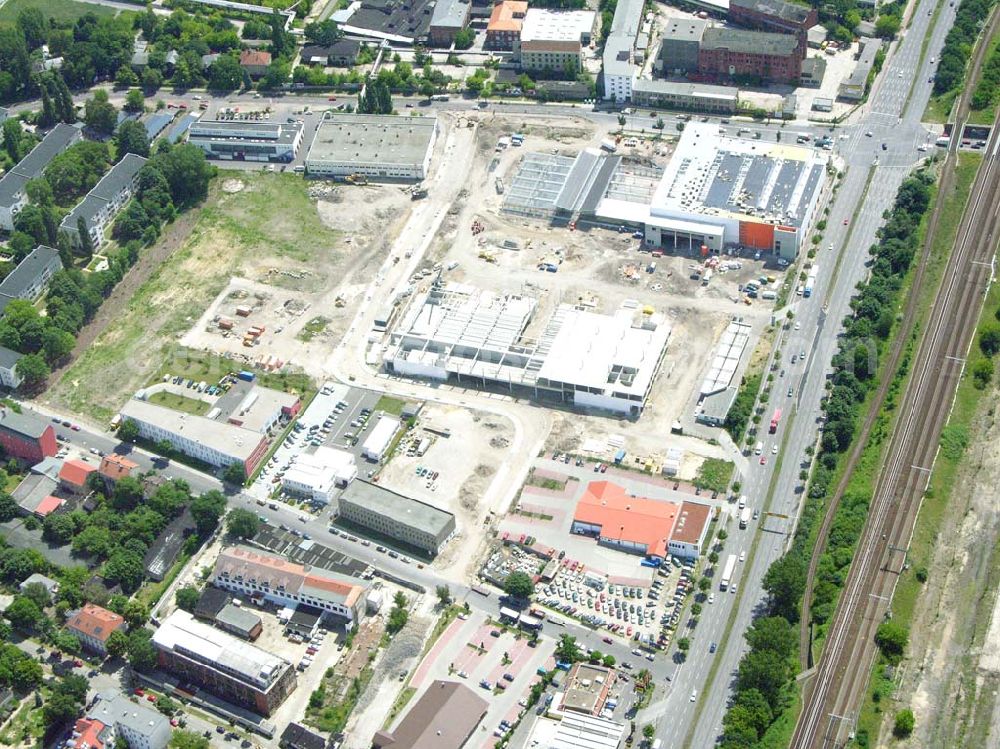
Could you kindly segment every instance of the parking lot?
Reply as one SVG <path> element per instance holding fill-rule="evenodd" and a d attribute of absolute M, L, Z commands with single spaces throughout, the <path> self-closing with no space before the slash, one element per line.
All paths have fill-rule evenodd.
<path fill-rule="evenodd" d="M 371 475 L 376 467 L 368 463 L 361 454 L 365 433 L 378 419 L 364 417 L 364 410 L 372 414 L 380 397 L 378 393 L 333 383 L 326 383 L 301 415 L 295 428 L 276 451 L 249 492 L 258 497 L 267 497 L 277 491 L 281 476 L 289 466 L 293 457 L 301 452 L 314 453 L 319 446 L 326 446 L 351 452 L 354 456 L 360 476 Z"/>

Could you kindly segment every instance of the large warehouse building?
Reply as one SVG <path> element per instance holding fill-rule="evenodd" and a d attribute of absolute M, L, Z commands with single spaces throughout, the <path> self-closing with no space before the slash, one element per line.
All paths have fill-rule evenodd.
<path fill-rule="evenodd" d="M 188 134 L 188 142 L 201 148 L 209 159 L 244 161 L 292 162 L 303 140 L 303 127 L 297 124 L 250 121 L 215 121 L 203 120 L 191 125 Z"/>
<path fill-rule="evenodd" d="M 349 522 L 411 546 L 424 552 L 429 556 L 436 555 L 456 531 L 455 515 L 415 499 L 398 494 L 381 486 L 357 479 L 346 488 L 337 501 L 334 514 Z"/>
<path fill-rule="evenodd" d="M 563 303 L 542 326 L 536 341 L 524 335 L 536 309 L 536 299 L 516 294 L 500 295 L 457 284 L 435 287 L 416 297 L 395 331 L 385 359 L 385 369 L 396 374 L 521 393 L 537 399 L 604 409 L 634 417 L 641 413 L 666 350 L 671 326 L 661 317 L 636 309 L 623 308 L 608 316 Z"/>
<path fill-rule="evenodd" d="M 736 246 L 771 252 L 791 261 L 796 256 L 814 218 L 826 181 L 827 152 L 804 146 L 728 137 L 711 124 L 689 122 L 666 169 L 626 162 L 621 156 L 604 154 L 591 149 L 583 150 L 575 159 L 551 154 L 526 154 L 504 197 L 503 211 L 521 215 L 583 219 L 616 226 L 624 225 L 644 230 L 646 245 L 697 252 L 702 247 L 715 253 Z"/>
<path fill-rule="evenodd" d="M 436 117 L 409 117 L 386 115 L 328 115 L 320 125 L 306 159 L 306 169 L 310 175 L 322 177 L 344 177 L 354 174 L 377 180 L 421 180 L 426 177 L 438 131 Z"/>

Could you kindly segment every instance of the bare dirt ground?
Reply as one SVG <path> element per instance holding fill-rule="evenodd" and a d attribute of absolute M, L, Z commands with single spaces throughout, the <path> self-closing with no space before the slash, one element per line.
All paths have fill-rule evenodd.
<path fill-rule="evenodd" d="M 421 414 L 420 423 L 436 430 L 450 430 L 451 437 L 443 437 L 427 432 L 432 442 L 425 455 L 420 457 L 397 453 L 380 475 L 380 484 L 455 514 L 458 534 L 434 562 L 434 566 L 459 580 L 475 566 L 482 530 L 492 519 L 492 509 L 481 501 L 496 472 L 496 466 L 508 458 L 513 432 L 513 425 L 505 418 L 483 412 L 437 404 L 427 404 Z M 418 465 L 439 473 L 438 479 L 432 482 L 415 476 Z"/>
<path fill-rule="evenodd" d="M 1000 509 L 996 501 L 996 488 L 1000 482 L 1000 424 L 996 419 L 992 404 L 974 420 L 970 433 L 974 435 L 951 492 L 949 511 L 937 535 L 950 541 L 937 545 L 925 590 L 916 605 L 911 630 L 910 654 L 896 693 L 902 698 L 898 709 L 909 706 L 917 717 L 914 735 L 904 745 L 916 747 L 977 747 L 996 746 L 1000 681 L 1000 612 L 996 596 L 995 558 L 1000 530 Z M 888 720 L 884 720 L 878 746 L 898 746 L 900 742 L 892 738 L 891 712 L 887 709 Z"/>

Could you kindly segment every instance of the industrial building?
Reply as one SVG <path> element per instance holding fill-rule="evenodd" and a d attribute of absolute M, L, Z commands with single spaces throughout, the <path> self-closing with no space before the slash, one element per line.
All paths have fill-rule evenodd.
<path fill-rule="evenodd" d="M 349 628 L 360 621 L 364 613 L 364 603 L 366 588 L 360 580 L 317 567 L 298 564 L 263 551 L 239 546 L 224 548 L 217 559 L 211 581 L 215 586 L 247 598 L 261 599 L 286 607 L 311 606 L 320 611 L 324 617 Z"/>
<path fill-rule="evenodd" d="M 653 66 L 657 72 L 666 75 L 685 75 L 698 70 L 698 54 L 703 34 L 708 27 L 708 21 L 696 18 L 672 17 L 662 31 L 660 47 Z"/>
<path fill-rule="evenodd" d="M 268 441 L 265 435 L 239 426 L 197 415 L 183 413 L 133 397 L 124 405 L 120 412 L 122 419 L 135 422 L 138 427 L 140 437 L 154 443 L 161 440 L 168 440 L 175 450 L 215 467 L 225 467 L 234 463 L 242 465 L 247 475 L 251 475 L 267 452 Z"/>
<path fill-rule="evenodd" d="M 453 43 L 457 34 L 468 26 L 471 16 L 472 0 L 437 0 L 431 18 L 428 34 L 428 41 L 432 46 L 448 47 Z"/>
<path fill-rule="evenodd" d="M 628 729 L 624 723 L 590 715 L 562 710 L 553 713 L 554 719 L 545 718 L 536 721 L 531 734 L 531 745 L 543 747 L 547 749 L 619 749 L 623 746 Z"/>
<path fill-rule="evenodd" d="M 558 74 L 581 70 L 583 66 L 583 49 L 591 43 L 597 13 L 580 10 L 568 11 L 531 8 L 525 15 L 519 38 L 513 45 L 514 59 L 518 60 L 522 69 L 533 71 L 551 71 Z"/>
<path fill-rule="evenodd" d="M 800 85 L 805 86 L 819 88 L 822 84 L 823 79 L 825 75 L 827 64 L 825 59 L 818 56 L 805 58 L 801 64 Z"/>
<path fill-rule="evenodd" d="M 338 487 L 345 487 L 358 475 L 353 453 L 320 445 L 313 454 L 300 452 L 292 460 L 281 479 L 283 491 L 302 497 L 316 504 L 328 504 L 332 499 Z"/>
<path fill-rule="evenodd" d="M 362 446 L 362 455 L 371 462 L 378 462 L 382 460 L 401 426 L 400 419 L 387 415 L 382 415 L 369 434 Z"/>
<path fill-rule="evenodd" d="M 617 674 L 614 668 L 588 663 L 576 663 L 571 668 L 566 678 L 565 690 L 560 694 L 559 709 L 587 715 L 600 716 L 618 681 Z"/>
<path fill-rule="evenodd" d="M 196 620 L 187 611 L 175 610 L 153 634 L 152 641 L 158 653 L 158 664 L 160 668 L 182 679 L 187 679 L 223 699 L 266 716 L 271 714 L 294 690 L 296 683 L 295 670 L 289 662 L 242 640 Z"/>
<path fill-rule="evenodd" d="M 60 231 L 65 232 L 76 246 L 80 245 L 79 225 L 81 218 L 89 234 L 92 247 L 99 248 L 106 242 L 108 229 L 119 212 L 125 207 L 137 188 L 139 173 L 143 166 L 147 163 L 147 159 L 132 153 L 127 153 L 119 162 L 115 164 L 61 222 Z"/>
<path fill-rule="evenodd" d="M 689 502 L 680 503 L 628 495 L 623 487 L 608 481 L 595 481 L 588 485 L 576 508 L 571 527 L 571 533 L 595 537 L 601 545 L 622 551 L 662 560 L 669 554 L 686 558 L 696 558 L 701 552 L 708 532 L 711 508 L 706 505 Z"/>
<path fill-rule="evenodd" d="M 863 100 L 867 90 L 869 77 L 874 67 L 876 58 L 884 43 L 879 39 L 862 37 L 859 41 L 859 49 L 855 66 L 850 76 L 840 83 L 838 90 L 838 99 L 855 102 Z"/>
<path fill-rule="evenodd" d="M 347 521 L 378 534 L 403 543 L 420 550 L 430 556 L 437 555 L 456 530 L 455 516 L 451 513 L 420 501 L 404 496 L 380 486 L 359 479 L 351 483 L 339 497 L 334 514 Z"/>
<path fill-rule="evenodd" d="M 460 749 L 473 746 L 470 740 L 484 717 L 489 706 L 485 700 L 464 684 L 455 681 L 435 680 L 391 730 L 379 730 L 373 737 L 372 744 L 375 749 Z"/>
<path fill-rule="evenodd" d="M 8 232 L 13 231 L 16 216 L 28 202 L 26 184 L 33 179 L 40 177 L 54 157 L 82 139 L 82 134 L 79 128 L 61 123 L 55 126 L 23 159 L 0 178 L 0 228 Z"/>
<path fill-rule="evenodd" d="M 188 127 L 188 142 L 201 148 L 209 159 L 245 161 L 291 162 L 297 154 L 303 140 L 303 126 L 296 123 L 280 123 L 256 121 L 228 121 L 200 120 Z"/>
<path fill-rule="evenodd" d="M 310 175 L 321 177 L 344 177 L 357 174 L 374 180 L 423 180 L 427 175 L 438 132 L 437 121 L 435 117 L 408 117 L 388 115 L 327 114 L 320 124 L 305 161 L 306 169 Z"/>
<path fill-rule="evenodd" d="M 712 426 L 721 426 L 725 421 L 727 415 L 737 395 L 739 383 L 735 377 L 749 350 L 751 324 L 734 319 L 727 327 L 717 345 L 710 365 L 700 389 L 695 414 L 696 421 Z"/>
<path fill-rule="evenodd" d="M 416 296 L 394 332 L 384 362 L 386 369 L 394 374 L 526 394 L 536 399 L 607 410 L 634 417 L 640 414 L 666 351 L 671 326 L 651 309 L 624 308 L 609 316 L 567 304 L 559 305 L 534 340 L 524 335 L 536 309 L 536 299 L 518 294 L 501 295 L 458 284 L 435 285 L 426 293 Z"/>
<path fill-rule="evenodd" d="M 644 4 L 643 0 L 618 0 L 610 30 L 606 40 L 603 55 L 603 69 L 604 99 L 621 103 L 631 100 L 632 95 L 632 86 L 645 50 L 636 48 L 642 23 Z"/>
<path fill-rule="evenodd" d="M 44 294 L 53 275 L 63 268 L 58 250 L 40 244 L 20 261 L 11 273 L 0 282 L 0 315 L 10 302 L 17 299 L 33 302 Z"/>
<path fill-rule="evenodd" d="M 815 7 L 779 0 L 729 0 L 728 20 L 734 24 L 748 28 L 793 35 L 798 38 L 803 50 L 808 46 L 808 31 L 819 23 L 818 11 Z"/>
<path fill-rule="evenodd" d="M 766 82 L 796 83 L 800 78 L 802 62 L 805 58 L 806 45 L 793 35 L 768 32 L 739 30 L 720 27 L 710 27 L 704 31 L 698 54 L 698 77 L 716 80 L 736 78 L 756 78 Z"/>
<path fill-rule="evenodd" d="M 739 105 L 739 92 L 738 88 L 698 83 L 680 82 L 661 80 L 651 80 L 639 78 L 633 82 L 632 100 L 635 105 L 714 114 L 730 115 L 737 112 Z"/>
<path fill-rule="evenodd" d="M 355 0 L 342 9 L 334 11 L 330 17 L 344 33 L 353 37 L 358 37 L 410 46 L 428 36 L 435 0 Z"/>
<path fill-rule="evenodd" d="M 773 253 L 788 260 L 795 258 L 814 219 L 826 179 L 827 153 L 818 149 L 787 143 L 771 143 L 725 136 L 712 124 L 689 122 L 664 172 L 658 176 L 649 170 L 644 184 L 641 169 L 624 165 L 618 157 L 582 152 L 572 166 L 544 173 L 545 189 L 520 189 L 521 174 L 516 175 L 504 205 L 504 211 L 545 216 L 576 209 L 581 217 L 615 225 L 625 225 L 644 229 L 647 246 L 719 252 L 728 247 L 740 246 Z M 576 208 L 566 197 L 575 185 L 584 185 L 588 194 Z M 582 171 L 584 176 L 570 181 L 568 175 Z M 621 176 L 626 169 L 631 170 L 627 181 Z"/>

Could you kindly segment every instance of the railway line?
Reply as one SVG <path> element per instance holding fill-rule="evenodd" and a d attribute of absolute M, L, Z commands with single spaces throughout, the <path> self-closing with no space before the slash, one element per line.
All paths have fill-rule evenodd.
<path fill-rule="evenodd" d="M 919 508 L 938 449 L 940 433 L 946 423 L 971 342 L 985 292 L 993 276 L 993 258 L 1000 232 L 1000 128 L 994 128 L 956 239 L 956 245 L 933 306 L 926 330 L 914 359 L 913 372 L 890 443 L 887 460 L 869 508 L 869 515 L 815 675 L 806 686 L 803 708 L 790 746 L 799 749 L 843 747 L 851 737 L 858 701 L 866 685 L 875 655 L 874 636 L 888 609 L 900 573 L 905 569 L 907 552 Z"/>

